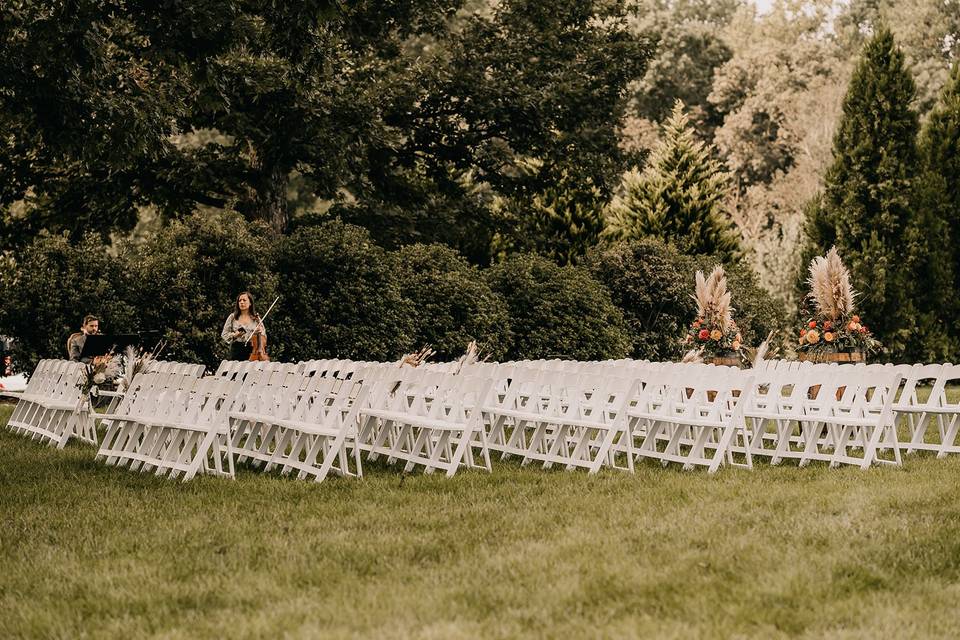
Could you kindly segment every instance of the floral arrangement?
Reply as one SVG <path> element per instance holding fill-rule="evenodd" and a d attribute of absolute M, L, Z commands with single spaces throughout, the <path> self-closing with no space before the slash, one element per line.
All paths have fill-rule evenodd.
<path fill-rule="evenodd" d="M 458 359 L 455 374 L 459 374 L 462 370 L 464 366 L 468 366 L 480 362 L 484 362 L 489 358 L 489 354 L 484 355 L 474 339 L 468 343 L 466 352 Z"/>
<path fill-rule="evenodd" d="M 727 288 L 727 280 L 723 267 L 718 264 L 706 278 L 701 270 L 696 272 L 696 291 L 693 297 L 697 304 L 697 317 L 690 326 L 684 339 L 684 344 L 694 353 L 688 352 L 686 357 L 694 358 L 704 354 L 707 358 L 728 356 L 732 352 L 739 355 L 742 347 L 742 339 L 739 329 L 733 319 L 734 310 L 730 305 L 731 295 Z"/>
<path fill-rule="evenodd" d="M 866 355 L 879 349 L 881 345 L 855 312 L 854 304 L 857 293 L 851 286 L 849 272 L 843 264 L 835 246 L 824 256 L 817 256 L 810 263 L 808 280 L 811 290 L 806 298 L 812 302 L 813 312 L 800 330 L 798 351 L 812 354 L 861 352 Z"/>
<path fill-rule="evenodd" d="M 153 352 L 138 351 L 134 346 L 128 346 L 124 352 L 123 359 L 123 371 L 121 375 L 117 380 L 117 385 L 120 390 L 124 390 L 129 387 L 136 375 L 140 373 L 148 370 L 155 357 Z"/>
<path fill-rule="evenodd" d="M 84 395 L 98 397 L 100 385 L 115 383 L 120 376 L 123 369 L 122 360 L 111 353 L 93 358 L 90 364 L 85 365 L 85 374 L 78 385 Z"/>
<path fill-rule="evenodd" d="M 417 352 L 404 355 L 398 363 L 398 367 L 402 368 L 405 365 L 416 368 L 425 362 L 436 353 L 429 345 L 426 345 Z"/>

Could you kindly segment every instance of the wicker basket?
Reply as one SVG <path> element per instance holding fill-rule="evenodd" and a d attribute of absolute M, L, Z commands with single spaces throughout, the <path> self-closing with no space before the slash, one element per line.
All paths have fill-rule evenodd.
<path fill-rule="evenodd" d="M 711 364 L 718 366 L 743 367 L 743 362 L 739 355 L 735 352 L 730 352 L 722 356 L 708 357 L 704 358 L 704 363 Z"/>
<path fill-rule="evenodd" d="M 797 353 L 799 361 L 808 361 L 816 363 L 858 363 L 867 361 L 866 360 L 862 351 L 853 351 L 851 352 L 820 352 L 816 353 L 802 352 Z"/>

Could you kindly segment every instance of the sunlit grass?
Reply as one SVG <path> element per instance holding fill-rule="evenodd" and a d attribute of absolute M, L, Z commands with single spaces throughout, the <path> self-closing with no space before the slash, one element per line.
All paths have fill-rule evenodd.
<path fill-rule="evenodd" d="M 737 637 L 960 637 L 960 457 L 909 456 L 903 468 L 841 469 L 758 466 L 754 471 L 724 469 L 714 477 L 642 464 L 635 475 L 607 471 L 596 476 L 497 464 L 493 474 L 465 473 L 450 479 L 439 476 L 400 476 L 390 468 L 371 468 L 363 481 L 331 480 L 319 485 L 245 471 L 234 481 L 206 477 L 184 484 L 100 465 L 91 447 L 72 443 L 61 452 L 1 429 L 0 442 L 0 637 L 406 637 Z M 0 407 L 0 423 L 6 423 L 10 407 Z"/>

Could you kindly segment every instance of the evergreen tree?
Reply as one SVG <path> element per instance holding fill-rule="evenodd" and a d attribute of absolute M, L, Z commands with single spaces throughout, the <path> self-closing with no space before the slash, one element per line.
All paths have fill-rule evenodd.
<path fill-rule="evenodd" d="M 906 357 L 911 342 L 917 342 L 914 274 L 915 258 L 920 252 L 923 239 L 916 236 L 916 218 L 913 214 L 916 195 L 918 155 L 916 141 L 919 126 L 917 113 L 910 106 L 915 94 L 914 82 L 905 68 L 903 53 L 897 48 L 892 33 L 882 27 L 865 46 L 851 78 L 843 106 L 843 114 L 834 139 L 833 161 L 825 176 L 825 190 L 820 207 L 808 214 L 807 231 L 815 252 L 823 253 L 835 244 L 849 267 L 855 286 L 862 293 L 858 305 L 873 330 L 890 354 L 898 358 Z"/>
<path fill-rule="evenodd" d="M 530 252 L 546 256 L 563 265 L 575 263 L 592 247 L 597 244 L 604 227 L 603 209 L 606 203 L 601 191 L 589 178 L 580 179 L 563 170 L 557 181 L 543 189 L 509 198 L 497 197 L 492 208 L 500 231 L 492 240 L 491 254 L 500 260 L 513 253 Z M 530 162 L 529 172 L 539 171 L 540 162 Z"/>
<path fill-rule="evenodd" d="M 955 292 L 960 285 L 960 241 L 960 63 L 954 63 L 949 80 L 944 87 L 938 103 L 934 108 L 922 132 L 920 147 L 929 187 L 925 190 L 928 202 L 940 208 L 940 215 L 935 218 L 939 228 L 930 230 L 931 234 L 939 232 L 950 254 L 946 262 L 951 267 L 953 282 L 952 292 L 942 303 L 945 313 L 949 315 L 946 324 L 954 340 L 960 341 L 960 323 L 954 319 L 960 311 L 960 303 Z"/>
<path fill-rule="evenodd" d="M 654 150 L 643 172 L 631 171 L 624 176 L 623 193 L 609 207 L 604 235 L 613 240 L 626 240 L 654 236 L 673 243 L 683 252 L 693 254 L 717 254 L 727 261 L 733 261 L 740 253 L 738 236 L 724 210 L 723 202 L 728 190 L 729 175 L 715 158 L 712 148 L 697 140 L 682 103 L 678 100 L 664 126 L 664 139 Z"/>

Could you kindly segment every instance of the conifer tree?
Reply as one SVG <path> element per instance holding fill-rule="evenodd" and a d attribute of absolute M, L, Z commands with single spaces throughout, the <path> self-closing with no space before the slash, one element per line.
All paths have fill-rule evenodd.
<path fill-rule="evenodd" d="M 918 158 L 916 139 L 919 127 L 918 117 L 910 105 L 915 93 L 914 82 L 905 68 L 903 54 L 897 47 L 889 29 L 881 28 L 865 46 L 850 81 L 843 105 L 843 113 L 834 141 L 833 161 L 825 176 L 825 188 L 820 207 L 808 213 L 807 233 L 814 248 L 824 252 L 835 244 L 849 267 L 853 281 L 862 295 L 858 303 L 875 334 L 894 357 L 905 357 L 909 342 L 916 340 L 916 309 L 913 302 L 915 290 L 912 257 L 918 254 L 913 216 Z"/>
<path fill-rule="evenodd" d="M 644 171 L 628 171 L 623 180 L 623 192 L 608 209 L 604 236 L 612 240 L 627 240 L 653 236 L 675 244 L 682 252 L 692 254 L 715 254 L 727 261 L 735 260 L 740 252 L 738 236 L 724 209 L 723 201 L 727 194 L 729 175 L 714 157 L 711 148 L 696 139 L 682 102 L 678 100 L 664 126 L 664 139 L 654 150 Z"/>
<path fill-rule="evenodd" d="M 944 313 L 949 315 L 945 322 L 954 341 L 960 341 L 960 323 L 955 320 L 956 314 L 960 312 L 960 300 L 955 292 L 960 286 L 960 205 L 960 62 L 954 64 L 949 78 L 922 132 L 920 147 L 926 178 L 925 198 L 940 214 L 935 218 L 938 228 L 929 230 L 931 234 L 940 233 L 948 252 L 946 261 L 950 268 L 952 280 L 951 293 L 941 304 Z"/>

